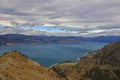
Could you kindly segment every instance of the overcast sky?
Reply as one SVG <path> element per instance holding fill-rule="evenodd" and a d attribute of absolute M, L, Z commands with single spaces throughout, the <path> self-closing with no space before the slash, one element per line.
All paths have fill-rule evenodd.
<path fill-rule="evenodd" d="M 120 33 L 120 0 L 0 0 L 0 34 L 14 33 L 32 35 L 44 35 L 65 36 L 90 36 L 115 35 L 119 35 Z"/>

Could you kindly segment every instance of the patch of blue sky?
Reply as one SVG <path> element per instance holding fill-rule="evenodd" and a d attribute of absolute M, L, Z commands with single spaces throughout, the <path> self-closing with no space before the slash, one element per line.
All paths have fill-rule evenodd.
<path fill-rule="evenodd" d="M 0 28 L 4 28 L 4 26 L 0 24 Z"/>
<path fill-rule="evenodd" d="M 100 28 L 96 26 L 89 26 L 87 29 L 91 31 L 94 30 L 98 30 Z"/>
<path fill-rule="evenodd" d="M 26 30 L 30 30 L 30 29 L 43 31 L 52 32 L 67 32 L 76 33 L 77 30 L 75 29 L 77 28 L 65 26 L 32 26 L 34 27 L 29 26 L 25 25 L 27 26 L 21 26 L 22 29 Z"/>
<path fill-rule="evenodd" d="M 24 29 L 25 30 L 29 30 L 33 28 L 29 26 L 22 26 L 20 28 Z"/>
<path fill-rule="evenodd" d="M 62 30 L 71 31 L 77 31 L 81 29 L 79 28 L 78 28 L 70 26 L 62 26 L 61 28 Z"/>

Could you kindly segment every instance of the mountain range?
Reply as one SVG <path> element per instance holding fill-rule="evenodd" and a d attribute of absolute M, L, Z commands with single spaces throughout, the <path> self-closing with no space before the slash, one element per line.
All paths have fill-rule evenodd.
<path fill-rule="evenodd" d="M 14 45 L 29 44 L 42 44 L 53 43 L 66 44 L 71 43 L 75 43 L 90 42 L 101 42 L 108 43 L 115 42 L 120 40 L 120 36 L 104 36 L 90 37 L 83 37 L 77 36 L 79 37 L 71 36 L 62 37 L 60 36 L 48 36 L 42 35 L 38 36 L 32 35 L 15 34 L 6 34 L 4 35 L 0 35 L 0 45 Z"/>

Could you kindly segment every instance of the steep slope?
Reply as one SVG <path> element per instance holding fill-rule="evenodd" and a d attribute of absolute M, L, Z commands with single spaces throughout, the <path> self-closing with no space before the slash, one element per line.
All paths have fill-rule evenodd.
<path fill-rule="evenodd" d="M 8 52 L 3 55 L 5 56 L 0 57 L 0 80 L 63 80 L 56 77 L 58 77 L 59 76 L 55 74 L 51 69 L 47 68 L 46 68 L 35 62 L 29 59 L 24 55 L 17 51 L 11 51 L 13 52 Z"/>
<path fill-rule="evenodd" d="M 59 64 L 52 67 L 55 72 L 68 80 L 120 80 L 120 40 L 119 42 L 108 44 L 110 45 L 107 45 L 101 49 L 95 52 L 92 52 L 85 56 L 81 57 L 79 62 L 78 63 L 71 66 L 68 66 L 66 69 L 65 63 L 59 65 Z M 67 64 L 69 63 L 70 65 L 70 62 L 67 62 Z"/>

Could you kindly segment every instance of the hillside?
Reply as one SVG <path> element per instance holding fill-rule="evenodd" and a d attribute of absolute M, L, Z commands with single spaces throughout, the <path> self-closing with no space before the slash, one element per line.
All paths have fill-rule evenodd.
<path fill-rule="evenodd" d="M 66 70 L 66 66 L 62 67 L 58 65 L 59 66 L 54 66 L 53 69 L 56 73 L 60 74 L 64 74 L 65 75 L 61 77 L 65 77 L 68 80 L 120 80 L 120 40 L 119 42 L 108 44 L 110 45 L 107 45 L 101 49 L 96 52 L 94 52 L 80 58 L 80 60 L 76 65 L 72 66 L 69 66 Z"/>
<path fill-rule="evenodd" d="M 44 67 L 37 63 L 31 60 L 24 55 L 17 51 L 11 51 L 13 52 L 9 52 L 5 53 L 1 58 L 0 56 L 0 80 L 59 80 L 58 75 L 55 74 L 51 69 Z"/>
<path fill-rule="evenodd" d="M 80 56 L 80 61 L 76 62 L 62 62 L 57 64 L 50 67 L 45 67 L 31 60 L 27 57 L 21 53 L 17 51 L 13 51 L 5 53 L 4 55 L 0 57 L 0 80 L 120 80 L 120 41 L 118 42 L 112 43 L 105 46 L 101 49 L 95 52 L 91 52 L 85 56 L 81 57 Z"/>

